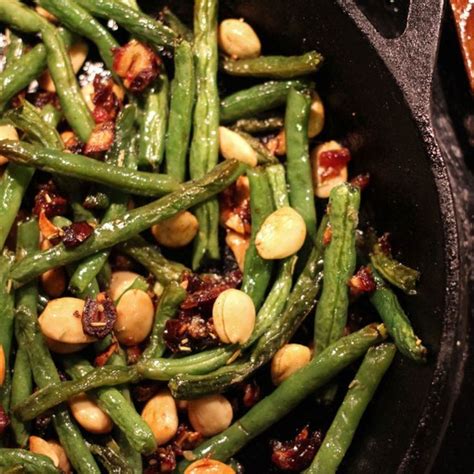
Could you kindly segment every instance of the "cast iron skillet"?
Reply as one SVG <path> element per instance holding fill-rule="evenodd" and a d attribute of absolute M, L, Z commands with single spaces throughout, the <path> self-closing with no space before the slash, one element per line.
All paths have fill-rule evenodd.
<path fill-rule="evenodd" d="M 411 5 L 406 30 L 400 38 L 388 40 L 380 36 L 351 0 L 230 0 L 221 2 L 222 16 L 242 16 L 253 25 L 263 40 L 265 53 L 294 54 L 314 48 L 323 53 L 327 60 L 317 79 L 317 87 L 325 103 L 329 119 L 324 138 L 338 138 L 347 142 L 354 153 L 353 172 L 369 171 L 372 178 L 370 188 L 364 192 L 364 220 L 369 220 L 377 229 L 391 232 L 393 245 L 407 263 L 420 269 L 423 275 L 417 297 L 400 297 L 416 328 L 430 349 L 431 357 L 428 364 L 420 367 L 398 356 L 364 418 L 340 472 L 360 473 L 429 472 L 444 434 L 463 373 L 464 335 L 467 321 L 467 269 L 460 264 L 467 249 L 464 241 L 462 209 L 457 209 L 452 191 L 456 184 L 448 178 L 448 170 L 434 137 L 430 111 L 431 85 L 443 8 L 443 0 L 415 0 Z M 308 419 L 316 423 L 326 415 L 315 409 L 315 400 L 307 400 L 300 408 L 259 438 L 238 456 L 249 473 L 272 472 L 268 442 L 270 438 L 291 438 Z M 190 18 L 191 2 L 171 2 L 171 7 Z"/>

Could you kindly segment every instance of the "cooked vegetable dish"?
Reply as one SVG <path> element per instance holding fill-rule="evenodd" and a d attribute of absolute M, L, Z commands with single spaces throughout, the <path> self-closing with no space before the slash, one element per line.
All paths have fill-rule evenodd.
<path fill-rule="evenodd" d="M 134 0 L 0 0 L 2 70 L 0 74 L 0 397 L 0 473 L 144 473 L 227 474 L 253 471 L 240 450 L 310 397 L 315 406 L 335 406 L 333 421 L 318 424 L 303 419 L 294 439 L 275 439 L 261 451 L 275 472 L 335 473 L 343 460 L 366 409 L 397 351 L 414 362 L 425 362 L 427 352 L 398 301 L 398 292 L 415 295 L 419 273 L 394 259 L 388 234 L 378 234 L 360 218 L 361 198 L 371 179 L 368 174 L 350 176 L 351 151 L 343 138 L 327 136 L 324 106 L 315 84 L 324 57 L 315 50 L 292 56 L 265 55 L 258 34 L 243 18 L 218 18 L 218 0 L 195 0 L 193 29 L 165 6 L 158 17 L 144 13 Z"/>

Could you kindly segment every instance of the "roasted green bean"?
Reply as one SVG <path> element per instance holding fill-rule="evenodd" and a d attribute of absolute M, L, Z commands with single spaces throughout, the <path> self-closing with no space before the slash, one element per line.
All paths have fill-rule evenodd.
<path fill-rule="evenodd" d="M 360 192 L 358 188 L 346 183 L 333 188 L 330 194 L 329 209 L 328 213 L 332 234 L 331 240 L 324 253 L 324 279 L 321 297 L 316 311 L 315 322 L 315 349 L 317 353 L 342 336 L 347 319 L 347 312 L 349 301 L 349 290 L 347 282 L 354 272 L 356 261 L 355 238 L 360 200 Z"/>
<path fill-rule="evenodd" d="M 257 233 L 265 219 L 274 209 L 270 198 L 271 192 L 267 176 L 264 169 L 254 168 L 247 171 L 250 187 L 250 197 L 252 228 L 252 233 L 249 247 L 246 252 L 245 256 L 243 277 L 241 289 L 251 297 L 257 310 L 258 310 L 264 299 L 268 285 L 272 276 L 273 261 L 263 259 L 258 253 L 255 243 L 255 238 Z"/>
<path fill-rule="evenodd" d="M 335 474 L 345 454 L 351 443 L 358 425 L 382 378 L 389 367 L 397 351 L 393 344 L 387 343 L 374 347 L 370 347 L 355 377 L 349 386 L 348 391 L 311 465 L 304 473 L 309 474 Z"/>
<path fill-rule="evenodd" d="M 395 293 L 387 287 L 385 283 L 376 270 L 372 267 L 372 271 L 377 287 L 370 300 L 376 309 L 379 315 L 386 326 L 389 333 L 393 338 L 400 352 L 407 357 L 417 362 L 423 362 L 426 360 L 427 350 L 423 345 L 421 340 L 415 335 L 413 328 L 408 317 L 401 306 Z"/>
<path fill-rule="evenodd" d="M 0 153 L 8 157 L 12 162 L 37 168 L 48 172 L 99 183 L 130 193 L 149 196 L 163 195 L 180 189 L 180 185 L 172 178 L 166 175 L 130 170 L 110 165 L 87 157 L 59 151 L 52 149 L 42 148 L 22 142 L 0 141 Z"/>
<path fill-rule="evenodd" d="M 227 58 L 222 64 L 223 71 L 232 76 L 243 76 L 260 77 L 276 79 L 288 79 L 315 73 L 320 67 L 324 58 L 320 54 L 315 51 L 311 51 L 300 56 L 261 56 L 257 58 L 233 60 Z"/>
<path fill-rule="evenodd" d="M 183 38 L 186 42 L 192 43 L 193 39 L 193 33 L 190 28 L 183 24 L 181 20 L 167 7 L 165 6 L 161 12 L 160 16 L 163 22 L 169 26 L 179 37 Z"/>
<path fill-rule="evenodd" d="M 170 110 L 166 146 L 166 170 L 169 175 L 181 182 L 185 180 L 186 174 L 186 161 L 192 125 L 192 116 L 195 98 L 195 91 L 196 87 L 195 80 L 194 61 L 192 47 L 189 42 L 183 41 L 176 47 L 174 56 L 175 66 L 175 75 L 171 85 L 171 93 Z"/>
<path fill-rule="evenodd" d="M 271 81 L 242 90 L 228 96 L 221 101 L 220 110 L 220 119 L 223 123 L 227 123 L 244 118 L 252 118 L 259 114 L 278 107 L 286 103 L 288 93 L 291 88 L 299 90 L 305 89 L 311 87 L 311 83 L 304 80 L 293 80 L 291 81 Z"/>
<path fill-rule="evenodd" d="M 21 449 L 14 449 L 0 448 L 0 467 L 2 472 L 6 472 L 6 469 L 12 467 L 20 465 L 23 469 L 19 472 L 25 472 L 31 474 L 59 474 L 60 472 L 54 465 L 50 457 L 40 454 L 33 453 L 29 451 Z"/>
<path fill-rule="evenodd" d="M 158 48 L 172 49 L 177 38 L 176 34 L 169 28 L 158 21 L 140 11 L 128 7 L 128 5 L 119 0 L 76 0 L 78 4 L 87 10 L 95 16 L 116 21 L 117 23 L 136 37 Z"/>
<path fill-rule="evenodd" d="M 165 146 L 166 132 L 166 128 L 168 116 L 168 104 L 169 82 L 166 72 L 162 72 L 155 84 L 150 87 L 147 93 L 147 97 L 142 115 L 139 142 L 139 153 L 138 155 L 139 163 L 145 163 L 151 166 L 154 170 L 158 169 L 163 157 Z"/>
<path fill-rule="evenodd" d="M 287 106 L 285 117 L 285 127 L 287 158 L 287 172 L 289 187 L 289 194 L 291 206 L 302 216 L 306 224 L 308 236 L 315 242 L 316 236 L 316 214 L 313 189 L 311 167 L 309 160 L 308 135 L 308 127 L 309 115 L 311 104 L 311 97 L 307 91 L 298 91 L 291 88 L 288 94 Z"/>
<path fill-rule="evenodd" d="M 217 66 L 218 61 L 217 42 L 217 0 L 196 0 L 194 8 L 194 50 L 196 66 L 196 82 L 197 92 L 193 123 L 194 129 L 190 153 L 190 175 L 192 179 L 197 179 L 214 167 L 218 159 L 219 101 L 217 83 Z M 194 210 L 199 223 L 199 231 L 194 241 L 192 268 L 197 269 L 206 258 L 213 259 L 219 259 L 218 228 L 218 204 L 215 199 L 211 199 Z"/>

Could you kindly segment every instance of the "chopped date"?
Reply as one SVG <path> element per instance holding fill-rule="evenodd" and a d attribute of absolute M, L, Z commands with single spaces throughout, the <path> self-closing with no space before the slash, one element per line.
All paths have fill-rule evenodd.
<path fill-rule="evenodd" d="M 370 267 L 365 266 L 361 266 L 354 276 L 353 275 L 349 281 L 350 292 L 352 296 L 356 296 L 360 295 L 364 293 L 372 293 L 376 288 L 376 284 Z"/>
<path fill-rule="evenodd" d="M 115 134 L 115 125 L 113 121 L 110 120 L 99 123 L 97 123 L 92 132 L 85 146 L 83 151 L 85 155 L 93 155 L 107 151 L 113 143 Z"/>
<path fill-rule="evenodd" d="M 153 397 L 163 386 L 154 381 L 144 380 L 133 386 L 132 390 L 133 398 L 136 402 L 141 403 L 145 403 Z"/>
<path fill-rule="evenodd" d="M 63 243 L 66 248 L 74 248 L 80 245 L 92 235 L 94 228 L 89 224 L 85 220 L 80 222 L 75 222 L 68 226 L 62 228 L 64 233 L 63 238 Z"/>
<path fill-rule="evenodd" d="M 357 187 L 362 191 L 369 185 L 370 181 L 370 174 L 368 173 L 363 173 L 365 174 L 360 174 L 356 176 L 352 179 L 350 181 L 351 184 Z"/>
<path fill-rule="evenodd" d="M 211 319 L 206 320 L 198 314 L 190 315 L 180 312 L 177 318 L 168 320 L 165 325 L 163 336 L 167 346 L 172 352 L 190 352 L 216 346 L 219 341 L 214 329 L 214 326 Z"/>
<path fill-rule="evenodd" d="M 378 239 L 378 243 L 383 253 L 388 256 L 392 254 L 392 249 L 390 239 L 390 235 L 389 233 L 385 233 Z"/>
<path fill-rule="evenodd" d="M 113 90 L 114 84 L 111 78 L 103 78 L 100 74 L 96 74 L 93 81 L 94 93 L 92 99 L 94 105 L 93 116 L 96 123 L 100 123 L 110 121 L 114 121 L 121 106 L 121 102 Z"/>
<path fill-rule="evenodd" d="M 215 300 L 220 293 L 230 288 L 236 288 L 241 284 L 242 274 L 238 268 L 234 269 L 223 276 L 215 275 L 207 275 L 185 274 L 183 280 L 185 284 L 188 295 L 181 305 L 181 310 L 186 310 L 197 309 L 209 315 L 210 317 L 210 311 Z"/>
<path fill-rule="evenodd" d="M 130 346 L 126 348 L 127 362 L 130 365 L 136 364 L 141 356 L 142 352 L 143 352 L 139 345 L 135 345 L 134 346 Z"/>
<path fill-rule="evenodd" d="M 272 461 L 280 470 L 295 471 L 301 471 L 309 466 L 322 442 L 322 432 L 316 431 L 311 434 L 307 425 L 297 435 L 294 440 L 281 442 L 277 440 L 271 440 L 272 457 Z"/>
<path fill-rule="evenodd" d="M 83 154 L 84 150 L 84 145 L 75 134 L 71 131 L 66 131 L 60 134 L 67 152 L 74 154 Z"/>
<path fill-rule="evenodd" d="M 94 360 L 94 365 L 97 367 L 101 367 L 107 364 L 108 361 L 112 355 L 118 351 L 118 344 L 117 342 L 113 342 L 106 350 L 96 356 Z"/>
<path fill-rule="evenodd" d="M 114 62 L 113 67 L 118 76 L 122 78 L 124 86 L 132 92 L 136 93 L 140 93 L 146 89 L 156 78 L 160 72 L 162 61 L 160 57 L 156 55 L 150 47 L 136 40 L 132 40 L 123 46 L 114 50 Z"/>
<path fill-rule="evenodd" d="M 183 451 L 192 450 L 198 446 L 203 439 L 203 435 L 197 431 L 193 431 L 187 424 L 181 423 L 178 427 L 176 434 L 172 441 L 172 445 L 174 450 L 177 455 L 183 455 Z"/>
<path fill-rule="evenodd" d="M 148 474 L 163 473 L 173 472 L 176 467 L 176 456 L 172 446 L 168 445 L 164 447 L 158 447 L 156 451 L 151 456 L 147 457 L 146 462 L 147 464 L 144 471 L 144 474 Z"/>
<path fill-rule="evenodd" d="M 39 190 L 34 199 L 34 204 L 33 213 L 38 216 L 42 213 L 48 218 L 59 215 L 66 214 L 68 202 L 59 192 L 53 181 L 50 181 L 39 186 Z"/>
<path fill-rule="evenodd" d="M 82 318 L 82 326 L 85 333 L 91 336 L 101 339 L 103 338 L 111 332 L 117 317 L 117 312 L 114 303 L 107 293 L 103 292 L 98 294 L 95 300 L 89 297 L 86 298 Z"/>
<path fill-rule="evenodd" d="M 10 423 L 10 420 L 5 410 L 1 404 L 0 405 L 0 438 L 4 434 L 6 430 Z"/>
<path fill-rule="evenodd" d="M 43 438 L 47 438 L 54 437 L 54 432 L 52 420 L 52 415 L 50 411 L 49 411 L 42 414 L 35 418 L 33 423 L 34 433 L 38 436 Z"/>
<path fill-rule="evenodd" d="M 52 104 L 55 108 L 60 109 L 60 104 L 59 99 L 56 93 L 54 92 L 42 91 L 38 91 L 34 96 L 32 101 L 35 106 L 36 107 L 41 109 L 48 104 Z"/>
<path fill-rule="evenodd" d="M 251 228 L 250 195 L 248 177 L 239 177 L 235 183 L 223 191 L 219 196 L 220 212 L 220 224 L 241 234 L 250 234 Z"/>
<path fill-rule="evenodd" d="M 257 384 L 256 380 L 252 380 L 252 381 L 244 383 L 242 387 L 243 396 L 242 398 L 243 404 L 245 408 L 250 408 L 253 406 L 261 399 L 262 395 L 260 386 Z"/>
<path fill-rule="evenodd" d="M 346 148 L 342 148 L 338 150 L 329 150 L 321 153 L 319 157 L 319 166 L 318 173 L 321 179 L 321 182 L 324 182 L 339 175 L 341 171 L 347 164 L 351 158 L 350 150 Z"/>

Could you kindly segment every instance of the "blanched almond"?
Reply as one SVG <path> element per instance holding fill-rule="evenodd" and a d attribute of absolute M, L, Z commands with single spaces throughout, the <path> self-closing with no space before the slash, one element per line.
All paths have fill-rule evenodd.
<path fill-rule="evenodd" d="M 212 313 L 215 330 L 220 340 L 225 343 L 236 343 L 243 344 L 249 339 L 255 326 L 256 310 L 252 300 L 245 292 L 235 289 L 228 289 L 219 294 L 219 295 L 214 303 Z"/>
<path fill-rule="evenodd" d="M 216 394 L 193 400 L 188 400 L 188 416 L 191 424 L 195 430 L 199 432 L 204 436 L 208 437 L 213 436 L 223 431 L 230 426 L 233 416 L 233 411 L 232 406 L 228 400 L 220 394 Z"/>
<path fill-rule="evenodd" d="M 166 443 L 173 438 L 177 431 L 178 425 L 178 415 L 175 401 L 168 390 L 164 389 L 159 392 L 147 402 L 141 414 L 142 419 L 146 422 L 151 429 L 158 445 L 160 446 Z"/>
<path fill-rule="evenodd" d="M 257 35 L 251 26 L 241 19 L 226 19 L 220 23 L 218 31 L 218 40 L 220 48 L 228 55 L 234 58 L 254 58 L 259 56 L 261 52 L 261 43 Z"/>
<path fill-rule="evenodd" d="M 226 159 L 234 159 L 247 164 L 253 167 L 257 165 L 257 153 L 243 137 L 237 133 L 225 127 L 220 126 L 218 131 L 219 135 L 219 146 L 220 154 Z"/>
<path fill-rule="evenodd" d="M 109 433 L 113 427 L 113 423 L 109 416 L 92 400 L 84 393 L 81 393 L 69 399 L 68 402 L 71 412 L 76 420 L 85 430 L 95 434 L 102 434 Z"/>
<path fill-rule="evenodd" d="M 196 217 L 189 211 L 182 211 L 172 217 L 152 226 L 151 231 L 157 242 L 165 247 L 178 248 L 188 245 L 195 237 L 199 229 L 199 223 Z"/>
<path fill-rule="evenodd" d="M 291 207 L 285 206 L 275 211 L 267 217 L 258 231 L 255 240 L 255 245 L 260 256 L 265 259 L 281 259 L 293 255 L 300 250 L 304 243 L 306 236 L 306 225 L 301 215 Z"/>

